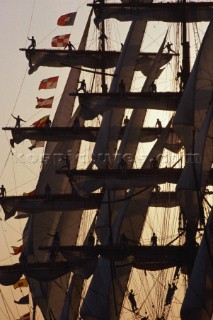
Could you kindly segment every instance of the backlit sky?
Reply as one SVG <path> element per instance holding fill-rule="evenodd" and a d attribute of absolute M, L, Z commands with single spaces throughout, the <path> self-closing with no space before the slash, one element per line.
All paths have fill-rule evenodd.
<path fill-rule="evenodd" d="M 15 120 L 11 118 L 12 112 L 15 116 L 19 115 L 27 121 L 26 125 L 31 125 L 34 121 L 49 113 L 44 110 L 39 111 L 35 109 L 36 101 L 36 97 L 44 98 L 49 96 L 54 95 L 56 99 L 51 114 L 54 114 L 68 70 L 63 69 L 40 68 L 37 72 L 30 76 L 27 74 L 28 68 L 28 62 L 23 52 L 19 51 L 19 48 L 24 48 L 30 45 L 30 41 L 26 38 L 34 36 L 37 42 L 37 48 L 50 48 L 52 38 L 57 35 L 71 33 L 71 42 L 77 46 L 83 30 L 87 15 L 88 9 L 86 6 L 87 1 L 81 0 L 46 0 L 42 1 L 26 0 L 13 1 L 1 0 L 0 21 L 1 28 L 0 37 L 1 48 L 0 55 L 0 77 L 1 81 L 0 90 L 0 106 L 1 110 L 0 123 L 0 127 L 10 126 L 14 126 Z M 29 142 L 24 143 L 12 150 L 14 155 L 12 156 L 9 143 L 10 133 L 5 134 L 1 129 L 0 134 L 0 145 L 1 149 L 0 156 L 0 184 L 4 184 L 7 190 L 8 195 L 14 195 L 33 190 L 36 184 L 40 165 L 39 162 L 33 165 L 28 163 L 20 163 L 15 159 L 19 152 L 28 152 Z M 0 225 L 0 265 L 11 264 L 17 262 L 17 258 L 10 255 L 12 251 L 11 246 L 18 246 L 22 243 L 17 241 L 21 238 L 21 234 L 25 221 L 19 221 L 12 219 L 3 222 L 4 216 L 1 208 L 0 213 L 1 220 Z M 19 288 L 15 290 L 11 287 L 6 287 L 0 286 L 1 291 L 5 300 L 0 296 L 0 320 L 17 319 L 29 311 L 28 307 L 16 306 L 13 302 L 14 299 L 19 300 L 22 295 Z M 46 78 L 59 75 L 60 79 L 57 89 L 46 92 L 39 91 L 38 88 L 40 81 Z M 77 11 L 77 15 L 74 27 L 61 27 L 57 26 L 57 20 L 61 15 Z M 6 302 L 12 310 L 12 314 L 7 313 L 5 307 Z M 24 294 L 28 293 L 28 289 L 23 289 Z"/>
<path fill-rule="evenodd" d="M 44 98 L 54 95 L 55 101 L 51 113 L 51 119 L 52 119 L 64 85 L 69 69 L 57 69 L 40 67 L 39 70 L 32 75 L 28 75 L 28 62 L 23 52 L 19 51 L 19 48 L 29 47 L 30 43 L 26 38 L 34 36 L 37 42 L 37 48 L 50 48 L 52 38 L 57 35 L 71 33 L 71 41 L 77 48 L 87 18 L 89 9 L 85 4 L 92 1 L 78 0 L 14 0 L 10 1 L 6 0 L 1 0 L 0 21 L 1 28 L 0 37 L 1 48 L 0 55 L 0 77 L 1 81 L 0 90 L 0 106 L 1 110 L 0 127 L 10 126 L 14 126 L 15 121 L 10 114 L 19 115 L 27 121 L 26 125 L 29 126 L 35 121 L 48 113 L 48 111 L 35 109 L 36 101 L 36 97 Z M 11 135 L 0 130 L 0 185 L 4 184 L 7 190 L 8 195 L 19 195 L 25 192 L 32 191 L 35 187 L 37 181 L 40 165 L 40 161 L 33 163 L 24 163 L 16 160 L 16 156 L 21 153 L 28 154 L 29 142 L 25 142 L 11 150 L 9 142 Z M 2 210 L 0 209 L 0 245 L 0 265 L 11 264 L 17 262 L 17 258 L 10 255 L 12 251 L 11 246 L 19 246 L 22 242 L 17 242 L 21 237 L 22 231 L 25 221 L 19 221 L 12 219 L 5 222 Z M 8 315 L 0 296 L 0 320 L 17 319 L 22 315 L 30 310 L 26 307 L 16 306 L 13 302 L 14 299 L 19 300 L 22 295 L 19 289 L 7 288 L 0 286 L 0 288 L 9 306 L 13 310 L 13 315 Z M 40 81 L 52 76 L 60 76 L 58 85 L 56 89 L 46 92 L 38 90 Z M 61 15 L 77 11 L 77 15 L 74 27 L 61 27 L 57 26 L 57 20 Z M 115 49 L 120 48 L 120 44 L 117 37 L 117 41 Z M 23 289 L 24 294 L 28 293 L 28 289 Z M 155 46 L 159 49 L 160 40 Z"/>

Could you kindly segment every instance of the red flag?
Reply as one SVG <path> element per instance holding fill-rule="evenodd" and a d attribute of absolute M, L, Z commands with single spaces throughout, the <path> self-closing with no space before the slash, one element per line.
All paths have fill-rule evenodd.
<path fill-rule="evenodd" d="M 37 104 L 35 108 L 51 108 L 52 106 L 53 101 L 54 97 L 53 95 L 52 97 L 50 97 L 46 99 L 42 99 L 37 97 L 36 100 L 37 98 Z"/>
<path fill-rule="evenodd" d="M 45 127 L 45 123 L 46 121 L 49 117 L 49 115 L 45 116 L 33 123 L 32 125 L 36 127 Z"/>
<path fill-rule="evenodd" d="M 65 47 L 68 43 L 70 36 L 70 34 L 64 34 L 66 35 L 57 36 L 53 38 L 51 43 L 52 47 Z"/>
<path fill-rule="evenodd" d="M 63 15 L 60 17 L 59 18 L 57 22 L 57 25 L 62 26 L 70 26 L 74 24 L 75 19 L 77 12 L 73 12 L 75 13 L 71 13 Z"/>
<path fill-rule="evenodd" d="M 19 246 L 21 247 L 11 246 L 14 252 L 14 253 L 11 254 L 16 255 L 22 252 L 23 250 L 23 245 Z"/>
<path fill-rule="evenodd" d="M 54 77 L 42 80 L 39 86 L 39 90 L 42 89 L 52 89 L 56 88 L 58 80 L 59 77 L 57 76 L 58 77 Z"/>
<path fill-rule="evenodd" d="M 13 285 L 14 289 L 22 287 L 28 287 L 28 283 L 26 279 L 24 278 L 21 279 L 17 282 L 14 284 Z"/>
<path fill-rule="evenodd" d="M 26 314 L 22 316 L 21 316 L 19 320 L 30 320 L 30 312 Z"/>
<path fill-rule="evenodd" d="M 23 195 L 24 196 L 35 196 L 36 192 L 36 190 L 34 190 L 28 193 L 24 192 Z"/>

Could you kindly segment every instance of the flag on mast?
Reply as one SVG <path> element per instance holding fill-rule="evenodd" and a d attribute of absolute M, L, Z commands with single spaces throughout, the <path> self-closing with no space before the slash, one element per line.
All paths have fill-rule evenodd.
<path fill-rule="evenodd" d="M 37 101 L 37 104 L 35 108 L 50 108 L 52 107 L 53 99 L 54 101 L 54 96 L 53 96 L 51 97 L 50 97 L 46 99 L 44 99 L 36 97 Z"/>
<path fill-rule="evenodd" d="M 63 35 L 57 36 L 53 38 L 51 43 L 52 47 L 66 47 L 68 43 L 70 36 L 70 34 L 67 34 Z"/>
<path fill-rule="evenodd" d="M 32 124 L 34 127 L 45 127 L 46 126 L 46 122 L 49 118 L 49 115 L 45 116 L 38 120 Z"/>
<path fill-rule="evenodd" d="M 20 288 L 23 287 L 28 287 L 28 283 L 26 279 L 24 278 L 23 278 L 19 280 L 14 284 L 13 285 L 14 289 Z"/>
<path fill-rule="evenodd" d="M 70 13 L 63 15 L 60 17 L 59 18 L 57 22 L 57 25 L 62 26 L 72 26 L 74 23 L 77 12 L 72 12 L 74 13 Z"/>
<path fill-rule="evenodd" d="M 57 87 L 58 78 L 59 78 L 57 75 L 56 77 L 52 77 L 47 79 L 42 80 L 39 86 L 39 90 L 42 89 L 53 89 Z"/>
<path fill-rule="evenodd" d="M 16 255 L 22 252 L 23 250 L 23 245 L 22 245 L 18 247 L 14 246 L 11 246 L 14 252 L 11 254 Z"/>

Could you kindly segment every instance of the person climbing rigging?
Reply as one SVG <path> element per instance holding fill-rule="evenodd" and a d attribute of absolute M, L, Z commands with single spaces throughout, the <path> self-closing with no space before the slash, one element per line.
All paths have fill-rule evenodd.
<path fill-rule="evenodd" d="M 52 123 L 52 121 L 48 118 L 50 117 L 48 117 L 45 122 L 45 126 L 46 128 L 50 128 Z"/>
<path fill-rule="evenodd" d="M 120 238 L 120 246 L 123 248 L 121 249 L 126 249 L 128 246 L 128 239 L 125 234 L 126 233 L 122 233 L 121 237 Z"/>
<path fill-rule="evenodd" d="M 125 127 L 129 122 L 129 118 L 126 116 L 123 122 L 124 124 Z"/>
<path fill-rule="evenodd" d="M 46 187 L 45 188 L 45 193 L 46 199 L 51 199 L 51 188 L 49 184 L 47 183 Z"/>
<path fill-rule="evenodd" d="M 16 121 L 15 128 L 20 128 L 21 121 L 23 122 L 27 122 L 21 118 L 20 118 L 19 114 L 17 117 L 13 116 L 13 113 L 12 116 Z"/>
<path fill-rule="evenodd" d="M 167 49 L 167 52 L 170 53 L 171 52 L 176 53 L 171 47 L 173 44 L 171 42 L 167 42 L 167 43 L 164 49 Z"/>
<path fill-rule="evenodd" d="M 132 309 L 132 311 L 134 314 L 137 309 L 138 309 L 137 306 L 135 298 L 135 295 L 132 289 L 131 289 L 128 295 L 128 298 L 130 302 Z"/>
<path fill-rule="evenodd" d="M 165 306 L 169 305 L 169 303 L 170 305 L 175 292 L 176 289 L 177 291 L 177 287 L 173 281 L 172 286 L 169 282 L 168 287 L 168 289 L 165 302 Z"/>
<path fill-rule="evenodd" d="M 158 128 L 158 133 L 160 133 L 162 129 L 162 125 L 161 121 L 157 118 L 157 120 L 155 126 L 156 127 Z"/>
<path fill-rule="evenodd" d="M 124 95 L 126 91 L 125 84 L 123 79 L 122 78 L 118 86 L 118 92 L 121 94 L 119 95 Z"/>
<path fill-rule="evenodd" d="M 149 88 L 149 92 L 156 93 L 157 91 L 157 87 L 154 81 L 153 81 L 150 86 Z"/>
<path fill-rule="evenodd" d="M 158 162 L 155 156 L 153 156 L 150 160 L 150 167 L 153 168 L 158 168 Z"/>
<path fill-rule="evenodd" d="M 80 122 L 78 117 L 75 117 L 74 122 L 73 120 L 73 125 L 72 126 L 75 132 L 76 133 L 77 133 L 80 127 Z"/>
<path fill-rule="evenodd" d="M 3 197 L 7 196 L 6 195 L 6 190 L 4 186 L 5 185 L 1 185 L 0 190 L 0 195 Z"/>
<path fill-rule="evenodd" d="M 92 231 L 89 235 L 88 240 L 88 246 L 94 246 L 95 244 L 95 238 L 92 233 Z"/>
<path fill-rule="evenodd" d="M 31 43 L 29 47 L 27 48 L 30 49 L 35 50 L 36 46 L 36 41 L 34 37 L 33 35 L 32 38 L 27 37 L 29 41 L 30 39 Z"/>
<path fill-rule="evenodd" d="M 157 246 L 157 237 L 155 233 L 154 232 L 151 238 L 151 245 L 153 246 Z"/>
<path fill-rule="evenodd" d="M 85 94 L 86 92 L 86 83 L 84 78 L 82 81 L 78 81 L 79 84 L 80 82 L 80 86 L 77 90 L 77 93 L 82 90 Z"/>
<path fill-rule="evenodd" d="M 65 168 L 66 167 L 69 171 L 70 167 L 70 160 L 68 155 L 64 156 L 60 159 L 66 163 L 59 169 Z"/>
<path fill-rule="evenodd" d="M 68 48 L 69 51 L 76 50 L 73 44 L 72 44 L 69 40 L 67 44 L 64 48 L 64 49 Z"/>

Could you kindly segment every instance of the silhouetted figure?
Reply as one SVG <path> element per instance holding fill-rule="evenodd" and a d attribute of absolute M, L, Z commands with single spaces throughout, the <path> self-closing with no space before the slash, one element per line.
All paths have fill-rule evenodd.
<path fill-rule="evenodd" d="M 6 195 L 6 190 L 4 186 L 5 185 L 1 185 L 0 190 L 0 195 L 3 197 L 7 196 Z"/>
<path fill-rule="evenodd" d="M 45 126 L 46 128 L 50 128 L 52 123 L 52 121 L 48 118 L 50 117 L 48 117 L 45 122 Z"/>
<path fill-rule="evenodd" d="M 127 164 L 123 157 L 122 157 L 119 162 L 118 165 L 118 169 L 121 170 L 122 174 L 125 175 L 126 173 L 127 168 Z"/>
<path fill-rule="evenodd" d="M 154 232 L 151 238 L 151 245 L 153 246 L 157 246 L 157 237 L 155 233 Z"/>
<path fill-rule="evenodd" d="M 118 86 L 118 92 L 122 95 L 124 95 L 126 91 L 125 84 L 122 78 Z"/>
<path fill-rule="evenodd" d="M 86 83 L 84 78 L 82 81 L 78 81 L 79 84 L 80 82 L 80 86 L 78 90 L 77 88 L 77 93 L 82 90 L 85 94 L 86 92 Z"/>
<path fill-rule="evenodd" d="M 182 66 L 180 66 L 180 70 L 177 74 L 176 80 L 178 80 L 180 77 L 180 81 L 179 88 L 180 92 L 182 92 L 184 88 L 184 74 Z"/>
<path fill-rule="evenodd" d="M 95 242 L 95 238 L 91 232 L 88 238 L 88 246 L 94 246 Z"/>
<path fill-rule="evenodd" d="M 159 185 L 155 185 L 154 188 L 156 193 L 159 193 L 161 189 Z"/>
<path fill-rule="evenodd" d="M 170 305 L 175 292 L 176 289 L 177 291 L 177 287 L 174 282 L 173 284 L 172 282 L 172 286 L 171 284 L 168 284 L 168 289 L 166 297 L 165 306 L 169 305 L 169 303 Z"/>
<path fill-rule="evenodd" d="M 67 44 L 64 48 L 64 49 L 68 48 L 69 51 L 76 50 L 73 44 L 72 44 L 69 40 Z"/>
<path fill-rule="evenodd" d="M 76 117 L 73 122 L 73 125 L 72 126 L 75 132 L 79 132 L 78 131 L 80 127 L 80 122 L 78 117 Z"/>
<path fill-rule="evenodd" d="M 45 193 L 46 199 L 51 199 L 51 188 L 49 184 L 47 184 L 45 188 Z"/>
<path fill-rule="evenodd" d="M 107 84 L 102 84 L 101 87 L 102 89 L 102 93 L 107 93 L 108 91 L 108 89 Z"/>
<path fill-rule="evenodd" d="M 162 129 L 162 124 L 160 120 L 158 118 L 155 125 L 155 127 L 159 128 L 158 129 L 159 134 L 160 133 Z"/>
<path fill-rule="evenodd" d="M 108 37 L 103 33 L 101 33 L 100 37 L 99 35 L 99 40 L 103 41 L 108 39 Z"/>
<path fill-rule="evenodd" d="M 124 46 L 122 42 L 121 44 L 121 48 L 120 51 L 122 51 Z"/>
<path fill-rule="evenodd" d="M 128 239 L 125 234 L 126 233 L 122 233 L 121 237 L 120 238 L 120 246 L 123 248 L 121 249 L 126 249 L 128 246 Z"/>
<path fill-rule="evenodd" d="M 156 93 L 157 91 L 157 87 L 154 81 L 153 81 L 150 86 L 149 88 L 149 92 Z"/>
<path fill-rule="evenodd" d="M 164 49 L 168 49 L 167 50 L 168 53 L 172 52 L 175 53 L 175 52 L 171 47 L 173 44 L 171 42 L 167 42 L 167 43 Z"/>
<path fill-rule="evenodd" d="M 124 120 L 124 126 L 126 126 L 129 122 L 129 118 L 126 116 Z"/>
<path fill-rule="evenodd" d="M 20 128 L 21 121 L 23 122 L 27 122 L 21 118 L 20 117 L 19 115 L 16 117 L 12 115 L 12 116 L 16 121 L 15 128 Z"/>
<path fill-rule="evenodd" d="M 63 155 L 62 160 L 66 163 L 59 169 L 65 168 L 66 167 L 69 171 L 70 167 L 70 160 L 68 155 L 67 155 L 64 157 Z"/>
<path fill-rule="evenodd" d="M 133 292 L 133 290 L 131 289 L 128 295 L 128 298 L 131 304 L 132 310 L 132 312 L 134 312 L 138 309 L 136 304 L 135 295 Z"/>
<path fill-rule="evenodd" d="M 156 158 L 156 157 L 153 156 L 150 160 L 150 167 L 153 168 L 158 168 L 158 162 Z"/>
<path fill-rule="evenodd" d="M 33 49 L 34 50 L 36 46 L 36 39 L 35 41 L 34 37 L 33 35 L 31 39 L 28 37 L 27 37 L 29 41 L 30 39 L 31 43 L 29 47 L 27 48 L 29 49 Z"/>
<path fill-rule="evenodd" d="M 51 258 L 55 257 L 55 256 L 58 252 L 58 251 L 60 244 L 60 239 L 59 232 L 57 232 L 53 235 L 51 234 L 47 234 L 52 237 L 53 237 L 52 248 L 51 246 L 50 255 Z"/>

